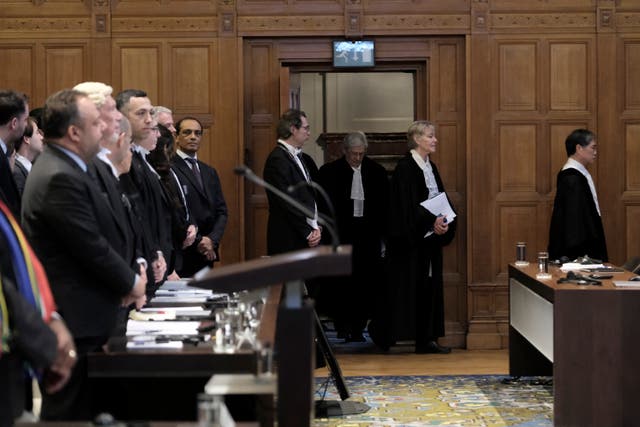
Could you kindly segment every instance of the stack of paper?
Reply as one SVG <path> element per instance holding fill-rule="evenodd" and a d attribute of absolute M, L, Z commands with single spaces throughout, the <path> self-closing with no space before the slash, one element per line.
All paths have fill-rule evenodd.
<path fill-rule="evenodd" d="M 158 322 L 152 321 L 129 320 L 127 324 L 127 336 L 144 335 L 197 335 L 200 322 L 194 321 L 162 321 Z"/>

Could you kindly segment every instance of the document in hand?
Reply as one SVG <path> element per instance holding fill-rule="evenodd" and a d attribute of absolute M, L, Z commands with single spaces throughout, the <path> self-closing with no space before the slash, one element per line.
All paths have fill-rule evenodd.
<path fill-rule="evenodd" d="M 419 204 L 426 209 L 434 215 L 439 216 L 445 216 L 447 223 L 452 222 L 456 216 L 456 215 L 451 206 L 445 193 L 443 192 L 432 198 L 424 201 Z M 425 238 L 433 234 L 433 231 L 429 231 L 425 234 Z"/>
<path fill-rule="evenodd" d="M 452 223 L 456 215 L 451 206 L 445 193 L 443 192 L 432 198 L 424 201 L 419 204 L 433 214 L 433 215 L 446 217 L 447 222 Z"/>

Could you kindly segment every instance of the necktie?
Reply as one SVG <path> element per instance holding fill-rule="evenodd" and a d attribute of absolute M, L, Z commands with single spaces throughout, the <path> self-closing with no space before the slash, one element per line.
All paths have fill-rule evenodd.
<path fill-rule="evenodd" d="M 362 179 L 361 171 L 359 168 L 354 170 L 352 179 L 351 192 L 351 198 L 354 202 L 353 217 L 362 217 L 363 215 L 364 199 L 365 201 Z"/>
<path fill-rule="evenodd" d="M 197 163 L 196 159 L 189 157 L 185 157 L 185 159 L 190 165 L 192 173 L 193 173 L 198 185 L 200 191 L 204 190 L 203 189 L 203 184 L 202 179 Z"/>

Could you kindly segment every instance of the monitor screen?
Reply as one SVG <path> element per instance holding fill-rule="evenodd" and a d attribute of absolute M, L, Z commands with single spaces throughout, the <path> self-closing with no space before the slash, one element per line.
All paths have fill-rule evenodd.
<path fill-rule="evenodd" d="M 371 67 L 375 65 L 374 53 L 375 49 L 375 45 L 373 40 L 364 40 L 360 41 L 333 41 L 333 67 Z"/>

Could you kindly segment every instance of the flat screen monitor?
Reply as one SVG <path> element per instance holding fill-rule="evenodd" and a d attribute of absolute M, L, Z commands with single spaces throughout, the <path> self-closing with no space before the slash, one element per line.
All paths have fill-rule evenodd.
<path fill-rule="evenodd" d="M 363 40 L 359 41 L 333 41 L 333 67 L 371 67 L 375 65 L 375 44 L 373 40 Z"/>

